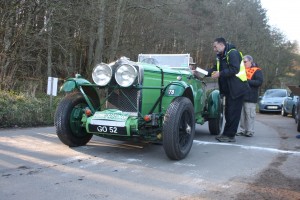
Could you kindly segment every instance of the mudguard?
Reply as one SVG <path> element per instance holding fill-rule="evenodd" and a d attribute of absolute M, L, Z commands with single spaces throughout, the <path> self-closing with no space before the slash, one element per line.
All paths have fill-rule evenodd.
<path fill-rule="evenodd" d="M 173 97 L 182 96 L 186 89 L 189 87 L 186 82 L 180 81 L 175 81 L 171 83 L 166 87 L 165 91 L 164 96 L 169 97 Z"/>
<path fill-rule="evenodd" d="M 77 74 L 76 74 L 75 78 L 68 78 L 64 83 L 60 89 L 61 92 L 70 92 L 77 88 L 79 89 L 79 86 L 92 84 L 89 81 L 83 78 L 82 77 L 81 75 Z"/>
<path fill-rule="evenodd" d="M 213 90 L 213 91 L 209 93 L 207 101 L 208 105 L 207 104 L 208 113 L 208 117 L 211 118 L 215 118 L 219 116 L 219 113 L 221 109 L 222 103 L 220 98 L 220 94 L 219 90 Z"/>
<path fill-rule="evenodd" d="M 162 101 L 162 105 L 170 105 L 173 100 L 177 97 L 184 96 L 188 98 L 193 102 L 193 96 L 192 89 L 186 83 L 186 82 L 179 81 L 175 81 L 166 86 Z M 166 109 L 169 107 L 165 106 L 167 107 L 163 107 L 163 110 L 166 111 Z"/>
<path fill-rule="evenodd" d="M 71 92 L 77 90 L 81 92 L 86 101 L 93 113 L 97 110 L 100 109 L 100 101 L 99 96 L 93 84 L 92 84 L 87 80 L 83 78 L 82 77 L 80 74 L 76 74 L 75 78 L 71 78 L 67 79 L 60 89 L 60 92 Z"/>

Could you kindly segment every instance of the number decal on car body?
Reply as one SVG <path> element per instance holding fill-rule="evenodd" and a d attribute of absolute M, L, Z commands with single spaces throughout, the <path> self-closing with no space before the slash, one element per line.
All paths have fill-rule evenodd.
<path fill-rule="evenodd" d="M 175 94 L 175 90 L 168 90 L 168 94 L 170 95 L 174 95 Z"/>

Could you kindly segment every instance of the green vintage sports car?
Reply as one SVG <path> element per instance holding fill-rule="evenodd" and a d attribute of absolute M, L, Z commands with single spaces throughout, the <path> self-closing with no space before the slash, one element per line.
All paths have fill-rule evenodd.
<path fill-rule="evenodd" d="M 108 64 L 102 63 L 97 65 L 92 72 L 93 84 L 78 74 L 73 78 L 66 79 L 60 90 L 66 92 L 66 96 L 62 99 L 57 108 L 54 121 L 57 134 L 62 143 L 72 147 L 86 145 L 94 135 L 117 140 L 146 141 L 162 143 L 165 153 L 170 159 L 179 160 L 187 156 L 192 146 L 195 133 L 195 124 L 203 124 L 208 120 L 210 133 L 217 136 L 221 131 L 223 120 L 223 104 L 218 90 L 212 90 L 206 91 L 206 85 L 203 79 L 197 79 L 189 68 L 189 54 L 140 54 L 137 62 L 132 61 L 125 57 L 121 58 L 114 62 Z"/>

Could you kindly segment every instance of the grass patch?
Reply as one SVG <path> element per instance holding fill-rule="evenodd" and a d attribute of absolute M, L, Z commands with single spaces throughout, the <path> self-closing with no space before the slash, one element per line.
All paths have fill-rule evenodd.
<path fill-rule="evenodd" d="M 50 107 L 50 97 L 45 94 L 39 95 L 38 98 L 29 96 L 21 93 L 17 93 L 4 91 L 0 91 L 0 128 L 17 127 L 25 127 L 38 126 L 53 125 L 53 118 L 57 105 L 61 98 L 62 97 L 53 97 L 52 107 Z"/>

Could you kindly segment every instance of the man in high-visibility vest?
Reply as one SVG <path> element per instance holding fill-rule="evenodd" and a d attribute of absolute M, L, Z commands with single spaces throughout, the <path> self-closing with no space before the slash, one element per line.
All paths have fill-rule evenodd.
<path fill-rule="evenodd" d="M 256 113 L 256 105 L 258 101 L 258 96 L 259 98 L 258 91 L 259 87 L 262 85 L 263 81 L 263 74 L 260 68 L 254 62 L 252 56 L 248 55 L 245 55 L 243 59 L 246 70 L 247 78 L 248 83 L 250 87 L 250 91 L 244 95 L 244 101 L 241 114 L 240 125 L 240 131 L 235 135 L 240 136 L 252 137 L 254 134 L 254 125 Z"/>
<path fill-rule="evenodd" d="M 223 133 L 215 138 L 221 142 L 235 142 L 235 135 L 236 135 L 240 119 L 243 102 L 243 98 L 245 93 L 249 92 L 249 86 L 247 82 L 246 72 L 241 53 L 236 49 L 234 45 L 227 43 L 224 38 L 217 38 L 214 40 L 213 47 L 214 50 L 217 54 L 217 60 L 216 64 L 212 69 L 208 70 L 208 76 L 211 76 L 213 78 L 218 78 L 219 88 L 221 95 L 225 97 L 225 119 L 226 121 L 223 132 Z"/>

